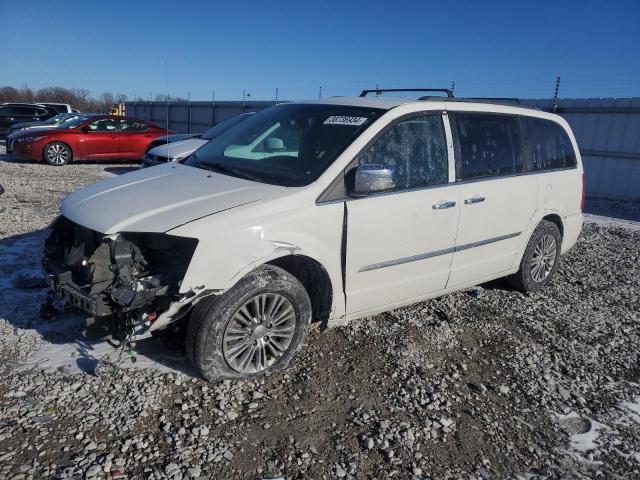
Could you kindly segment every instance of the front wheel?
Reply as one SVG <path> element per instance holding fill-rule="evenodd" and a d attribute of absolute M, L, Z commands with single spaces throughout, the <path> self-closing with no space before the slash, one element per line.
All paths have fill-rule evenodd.
<path fill-rule="evenodd" d="M 555 274 L 560 256 L 562 238 L 559 230 L 556 224 L 546 220 L 542 220 L 535 230 L 527 246 L 518 271 L 507 278 L 510 284 L 515 288 L 524 292 L 538 291 L 551 282 Z"/>
<path fill-rule="evenodd" d="M 72 157 L 72 153 L 69 147 L 65 144 L 61 142 L 52 142 L 45 146 L 43 155 L 45 160 L 49 165 L 56 166 L 61 166 L 65 165 L 71 161 Z"/>
<path fill-rule="evenodd" d="M 192 362 L 200 374 L 209 381 L 227 378 L 248 378 L 271 374 L 284 369 L 302 345 L 306 327 L 311 319 L 311 305 L 308 294 L 300 282 L 289 273 L 275 266 L 265 265 L 250 273 L 222 296 L 205 298 L 195 306 L 187 330 L 187 352 Z"/>

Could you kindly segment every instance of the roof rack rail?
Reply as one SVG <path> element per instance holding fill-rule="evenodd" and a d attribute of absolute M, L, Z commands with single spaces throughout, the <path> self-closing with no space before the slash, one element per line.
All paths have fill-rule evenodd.
<path fill-rule="evenodd" d="M 376 95 L 385 92 L 437 92 L 446 93 L 448 98 L 453 98 L 453 91 L 449 89 L 442 89 L 420 88 L 415 89 L 372 89 L 362 90 L 360 97 L 364 97 L 370 93 L 376 93 Z"/>
<path fill-rule="evenodd" d="M 511 102 L 519 104 L 521 103 L 519 98 L 503 97 L 469 97 L 469 99 L 474 100 L 479 100 L 497 102 Z"/>

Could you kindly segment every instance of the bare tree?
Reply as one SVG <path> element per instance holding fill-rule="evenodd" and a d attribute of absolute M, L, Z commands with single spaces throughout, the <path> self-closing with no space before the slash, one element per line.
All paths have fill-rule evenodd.
<path fill-rule="evenodd" d="M 104 92 L 100 95 L 99 99 L 101 103 L 101 110 L 107 112 L 113 107 L 115 103 L 115 99 L 114 95 L 110 92 Z"/>

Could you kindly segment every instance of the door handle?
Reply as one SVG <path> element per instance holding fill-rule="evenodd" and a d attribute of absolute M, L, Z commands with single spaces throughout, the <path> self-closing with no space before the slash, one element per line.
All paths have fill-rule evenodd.
<path fill-rule="evenodd" d="M 442 201 L 444 202 L 440 202 L 433 204 L 432 208 L 435 209 L 446 209 L 451 208 L 456 206 L 456 202 L 454 201 Z"/>
<path fill-rule="evenodd" d="M 477 203 L 484 202 L 485 201 L 485 197 L 479 196 L 473 196 L 473 197 L 466 199 L 465 199 L 464 203 L 468 205 Z"/>

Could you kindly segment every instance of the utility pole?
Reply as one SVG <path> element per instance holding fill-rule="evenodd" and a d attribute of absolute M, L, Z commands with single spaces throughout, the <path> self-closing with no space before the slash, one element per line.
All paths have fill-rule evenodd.
<path fill-rule="evenodd" d="M 560 83 L 560 77 L 559 74 L 556 78 L 555 90 L 553 99 L 552 108 L 552 112 L 555 113 L 557 109 L 558 105 L 557 103 L 559 91 Z"/>
<path fill-rule="evenodd" d="M 211 116 L 211 124 L 214 125 L 215 125 L 215 92 L 216 91 L 212 90 L 212 97 Z"/>

